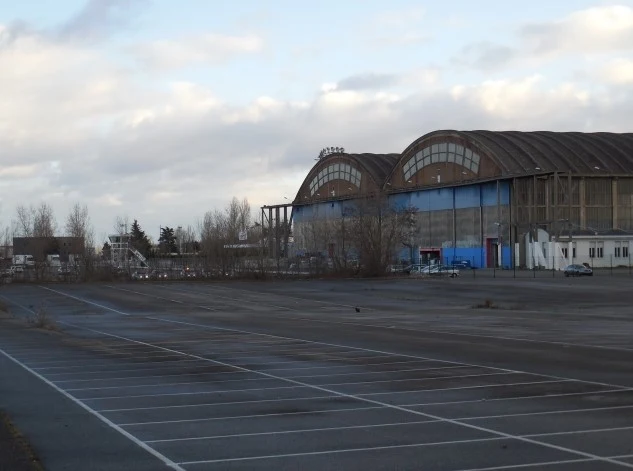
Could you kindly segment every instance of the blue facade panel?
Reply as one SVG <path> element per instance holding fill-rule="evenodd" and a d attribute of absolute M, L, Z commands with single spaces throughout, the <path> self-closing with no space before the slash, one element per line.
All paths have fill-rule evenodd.
<path fill-rule="evenodd" d="M 482 185 L 482 206 L 497 206 L 497 182 L 490 182 Z M 499 182 L 499 197 L 501 205 L 505 205 L 509 204 L 510 200 L 510 186 L 509 182 Z"/>
<path fill-rule="evenodd" d="M 442 250 L 442 262 L 447 265 L 451 265 L 456 262 L 462 261 L 466 261 L 470 262 L 471 266 L 475 268 L 484 268 L 486 265 L 486 256 L 485 249 L 481 248 L 447 248 Z"/>
<path fill-rule="evenodd" d="M 455 208 L 460 209 L 471 208 L 480 206 L 480 186 L 476 185 L 471 186 L 457 187 L 454 189 L 455 193 Z"/>

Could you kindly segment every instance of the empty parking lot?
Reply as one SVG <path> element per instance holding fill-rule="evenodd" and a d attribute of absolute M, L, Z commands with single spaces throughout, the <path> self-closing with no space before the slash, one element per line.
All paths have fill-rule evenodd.
<path fill-rule="evenodd" d="M 151 283 L 16 285 L 3 287 L 0 294 L 15 318 L 0 321 L 0 365 L 3 375 L 0 398 L 49 469 L 177 469 L 185 470 L 266 469 L 390 469 L 467 470 L 502 469 L 603 470 L 633 468 L 633 350 L 630 282 L 628 278 L 561 279 L 463 279 L 453 280 L 298 281 L 266 283 Z M 24 320 L 39 314 L 52 330 L 30 328 Z"/>

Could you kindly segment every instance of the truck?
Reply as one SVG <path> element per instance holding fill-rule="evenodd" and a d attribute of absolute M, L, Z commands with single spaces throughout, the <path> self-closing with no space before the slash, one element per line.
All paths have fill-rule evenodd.
<path fill-rule="evenodd" d="M 61 263 L 60 256 L 57 254 L 49 254 L 46 259 L 47 261 L 47 265 L 50 267 L 61 267 Z"/>
<path fill-rule="evenodd" d="M 26 268 L 30 268 L 35 266 L 35 261 L 33 255 L 23 254 L 21 255 L 14 255 L 12 261 L 13 266 L 18 266 Z"/>

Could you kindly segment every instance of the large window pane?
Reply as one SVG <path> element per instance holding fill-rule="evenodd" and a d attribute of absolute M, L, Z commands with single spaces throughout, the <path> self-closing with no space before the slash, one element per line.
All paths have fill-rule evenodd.
<path fill-rule="evenodd" d="M 423 150 L 423 154 L 425 157 L 430 155 L 430 149 L 431 148 L 427 147 Z"/>
<path fill-rule="evenodd" d="M 451 152 L 449 152 L 447 158 L 447 162 L 451 163 L 455 162 L 455 154 Z"/>
<path fill-rule="evenodd" d="M 439 146 L 438 144 L 434 144 L 433 146 L 432 144 L 432 149 L 431 153 L 434 154 L 439 152 Z"/>
<path fill-rule="evenodd" d="M 448 146 L 448 152 L 451 153 L 455 153 L 456 148 L 456 144 L 452 143 L 449 143 Z"/>
<path fill-rule="evenodd" d="M 449 151 L 448 150 L 448 144 L 446 143 L 443 143 L 439 144 L 439 151 L 440 153 Z"/>

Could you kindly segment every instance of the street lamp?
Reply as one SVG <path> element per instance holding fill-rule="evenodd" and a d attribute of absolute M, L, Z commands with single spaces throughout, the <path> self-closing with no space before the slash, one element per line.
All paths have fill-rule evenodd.
<path fill-rule="evenodd" d="M 494 223 L 497 227 L 497 265 L 502 268 L 503 267 L 502 260 L 502 243 L 501 228 L 503 224 L 500 222 L 496 222 Z"/>

